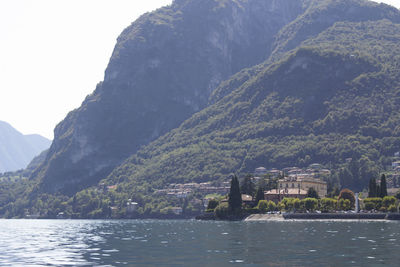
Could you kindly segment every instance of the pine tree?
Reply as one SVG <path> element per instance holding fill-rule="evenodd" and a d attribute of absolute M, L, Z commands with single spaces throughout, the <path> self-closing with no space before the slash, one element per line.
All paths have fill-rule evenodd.
<path fill-rule="evenodd" d="M 376 197 L 377 195 L 377 186 L 375 178 L 371 178 L 369 182 L 369 189 L 368 196 L 369 198 Z"/>
<path fill-rule="evenodd" d="M 387 196 L 387 189 L 386 178 L 385 174 L 382 174 L 381 178 L 380 187 L 380 197 L 382 198 L 386 196 Z"/>
<path fill-rule="evenodd" d="M 241 194 L 239 186 L 239 182 L 237 177 L 236 175 L 232 177 L 230 191 L 228 196 L 228 200 L 229 210 L 232 211 L 237 211 L 241 209 L 242 203 Z"/>

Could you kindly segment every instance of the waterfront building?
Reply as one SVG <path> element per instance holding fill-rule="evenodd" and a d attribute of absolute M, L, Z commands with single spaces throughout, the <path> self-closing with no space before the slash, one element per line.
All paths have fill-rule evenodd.
<path fill-rule="evenodd" d="M 139 203 L 134 202 L 130 199 L 129 198 L 126 204 L 127 205 L 126 210 L 127 213 L 134 213 L 132 212 L 136 211 L 138 204 Z"/>
<path fill-rule="evenodd" d="M 312 187 L 316 190 L 320 198 L 325 197 L 326 197 L 327 193 L 327 183 L 319 179 L 315 178 L 311 175 L 303 174 L 299 173 L 299 174 L 290 175 L 289 177 L 285 177 L 284 179 L 279 179 L 278 182 L 278 188 L 279 190 L 286 189 L 300 189 L 306 191 L 306 192 Z"/>
<path fill-rule="evenodd" d="M 280 202 L 281 201 L 285 198 L 295 198 L 302 199 L 306 198 L 307 194 L 307 191 L 299 188 L 285 188 L 283 189 L 274 189 L 267 191 L 264 192 L 264 199 L 268 201 L 270 200 L 276 203 Z"/>

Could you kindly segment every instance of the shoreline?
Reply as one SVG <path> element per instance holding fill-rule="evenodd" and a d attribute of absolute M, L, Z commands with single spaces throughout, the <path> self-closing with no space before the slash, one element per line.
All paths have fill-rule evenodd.
<path fill-rule="evenodd" d="M 291 220 L 289 221 L 298 220 L 340 220 L 352 220 L 361 221 L 359 220 L 368 221 L 400 221 L 400 213 L 285 213 L 283 214 L 254 214 L 250 215 L 243 220 L 246 221 L 280 221 Z"/>

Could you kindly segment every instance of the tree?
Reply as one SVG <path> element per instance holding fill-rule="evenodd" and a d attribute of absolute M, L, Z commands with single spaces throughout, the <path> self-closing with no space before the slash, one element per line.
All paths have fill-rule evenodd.
<path fill-rule="evenodd" d="M 256 193 L 255 202 L 255 203 L 259 203 L 260 200 L 264 200 L 264 192 L 262 188 L 260 187 L 259 186 Z"/>
<path fill-rule="evenodd" d="M 330 212 L 335 210 L 337 205 L 337 200 L 332 198 L 324 198 L 320 200 L 320 208 L 322 212 Z"/>
<path fill-rule="evenodd" d="M 340 193 L 340 191 L 337 185 L 334 185 L 332 189 L 327 195 L 327 197 L 334 198 L 336 198 Z"/>
<path fill-rule="evenodd" d="M 339 180 L 342 187 L 348 186 L 352 186 L 353 185 L 353 181 L 354 179 L 353 175 L 350 170 L 346 167 L 344 168 L 342 168 L 339 173 Z"/>
<path fill-rule="evenodd" d="M 387 189 L 386 178 L 385 174 L 382 174 L 381 178 L 380 187 L 380 197 L 383 198 L 386 196 L 387 196 Z"/>
<path fill-rule="evenodd" d="M 364 204 L 364 208 L 369 211 L 373 210 L 375 208 L 374 203 L 370 202 L 365 202 Z"/>
<path fill-rule="evenodd" d="M 304 207 L 307 211 L 313 211 L 317 208 L 318 204 L 318 200 L 314 198 L 306 198 L 302 200 Z"/>
<path fill-rule="evenodd" d="M 301 209 L 301 202 L 299 198 L 295 198 L 293 201 L 293 206 L 295 211 L 300 211 Z"/>
<path fill-rule="evenodd" d="M 372 198 L 368 198 L 364 199 L 364 206 L 366 210 L 374 210 L 372 209 L 379 210 L 382 206 L 382 198 L 376 197 Z"/>
<path fill-rule="evenodd" d="M 215 208 L 214 213 L 216 217 L 220 219 L 224 219 L 228 217 L 229 213 L 229 208 L 227 203 L 221 203 Z"/>
<path fill-rule="evenodd" d="M 381 191 L 380 184 L 377 184 L 376 195 L 376 197 L 380 197 L 381 193 Z"/>
<path fill-rule="evenodd" d="M 396 193 L 395 197 L 400 200 L 400 190 Z"/>
<path fill-rule="evenodd" d="M 389 206 L 394 205 L 396 202 L 396 198 L 393 196 L 385 196 L 382 200 L 382 206 L 386 207 L 384 208 L 389 208 Z"/>
<path fill-rule="evenodd" d="M 312 198 L 319 199 L 319 196 L 317 191 L 312 187 L 310 187 L 307 192 L 307 198 Z"/>
<path fill-rule="evenodd" d="M 266 200 L 260 200 L 258 203 L 257 208 L 262 212 L 266 212 L 268 209 L 268 201 Z"/>
<path fill-rule="evenodd" d="M 236 175 L 232 177 L 230 191 L 228 197 L 228 204 L 229 210 L 234 212 L 240 210 L 242 205 L 241 192 L 240 193 L 239 182 L 237 177 Z"/>
<path fill-rule="evenodd" d="M 268 211 L 275 211 L 277 209 L 277 205 L 272 201 L 270 201 L 272 200 L 268 201 Z"/>
<path fill-rule="evenodd" d="M 349 199 L 340 198 L 338 202 L 338 206 L 339 210 L 342 210 L 347 211 L 351 209 L 351 203 Z"/>
<path fill-rule="evenodd" d="M 368 197 L 371 198 L 376 197 L 377 195 L 377 186 L 375 178 L 371 178 L 369 182 L 369 188 Z"/>
<path fill-rule="evenodd" d="M 218 200 L 214 199 L 210 199 L 212 200 L 209 200 L 207 207 L 207 210 L 213 210 L 217 207 L 219 203 Z"/>
<path fill-rule="evenodd" d="M 395 204 L 393 204 L 389 206 L 387 210 L 390 212 L 397 212 L 397 208 Z"/>
<path fill-rule="evenodd" d="M 350 202 L 351 207 L 354 207 L 355 202 L 355 198 L 354 193 L 350 190 L 346 188 L 342 190 L 341 191 L 339 195 L 338 200 L 339 202 L 342 199 L 348 199 Z"/>
<path fill-rule="evenodd" d="M 286 212 L 287 211 L 292 211 L 294 208 L 294 198 L 285 198 L 280 202 L 283 204 L 284 204 Z"/>
<path fill-rule="evenodd" d="M 246 177 L 244 179 L 240 188 L 241 193 L 253 196 L 255 192 L 255 189 L 254 184 L 252 180 L 252 176 L 250 175 L 246 175 Z"/>

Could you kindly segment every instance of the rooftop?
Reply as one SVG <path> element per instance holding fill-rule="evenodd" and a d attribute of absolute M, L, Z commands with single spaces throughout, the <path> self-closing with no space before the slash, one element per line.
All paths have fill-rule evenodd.
<path fill-rule="evenodd" d="M 302 189 L 294 188 L 288 188 L 284 189 L 279 189 L 281 190 L 274 189 L 267 191 L 264 192 L 264 194 L 270 195 L 274 195 L 278 194 L 283 195 L 307 195 L 307 191 L 306 191 Z"/>

